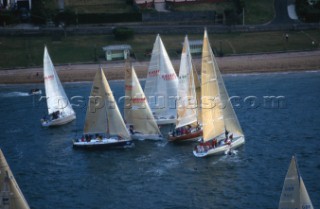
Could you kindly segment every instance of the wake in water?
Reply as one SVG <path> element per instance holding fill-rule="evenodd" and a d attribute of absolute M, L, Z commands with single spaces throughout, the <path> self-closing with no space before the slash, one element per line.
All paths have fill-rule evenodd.
<path fill-rule="evenodd" d="M 12 92 L 8 93 L 4 93 L 0 94 L 1 97 L 23 97 L 30 96 L 29 93 L 23 92 Z"/>

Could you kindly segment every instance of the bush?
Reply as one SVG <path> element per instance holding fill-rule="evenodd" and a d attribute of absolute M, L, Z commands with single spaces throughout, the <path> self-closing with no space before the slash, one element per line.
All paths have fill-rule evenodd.
<path fill-rule="evenodd" d="M 4 11 L 3 13 L 3 10 L 0 14 L 0 25 L 3 26 L 16 23 L 19 21 L 15 14 L 12 12 L 8 11 Z"/>
<path fill-rule="evenodd" d="M 296 0 L 296 6 L 298 15 L 300 20 L 307 22 L 319 22 L 320 20 L 320 1 L 319 1 L 312 5 L 309 4 L 307 0 Z"/>
<path fill-rule="evenodd" d="M 126 40 L 130 39 L 134 37 L 134 31 L 132 29 L 124 27 L 118 27 L 114 29 L 113 28 L 113 33 L 115 37 L 116 40 Z"/>
<path fill-rule="evenodd" d="M 66 25 L 76 24 L 77 22 L 77 16 L 74 11 L 68 8 L 69 9 L 65 9 L 63 12 L 59 12 L 54 18 L 54 21 L 56 25 L 60 25 L 62 22 L 65 26 Z"/>

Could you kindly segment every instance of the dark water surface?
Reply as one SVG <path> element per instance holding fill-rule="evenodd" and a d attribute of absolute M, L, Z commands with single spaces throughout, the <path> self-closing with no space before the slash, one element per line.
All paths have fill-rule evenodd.
<path fill-rule="evenodd" d="M 285 175 L 292 155 L 296 154 L 302 176 L 315 208 L 320 208 L 320 184 L 319 180 L 320 172 L 320 71 L 316 72 L 272 74 L 228 75 L 224 77 L 230 96 L 241 96 L 233 100 L 237 107 L 236 112 L 246 137 L 246 144 L 233 156 L 210 157 L 203 159 L 196 159 L 192 153 L 193 144 L 174 144 L 166 142 L 138 141 L 133 149 L 86 152 L 72 149 L 72 139 L 82 132 L 85 113 L 84 103 L 74 99 L 71 102 L 83 107 L 75 107 L 77 120 L 67 125 L 56 128 L 41 128 L 39 119 L 46 113 L 46 102 L 39 102 L 39 96 L 27 96 L 27 92 L 32 88 L 38 87 L 44 90 L 43 84 L 13 85 L 1 85 L 0 94 L 0 145 L 23 192 L 31 207 L 35 209 L 96 209 L 135 208 L 142 209 L 159 208 L 174 209 L 193 208 L 232 209 L 277 208 Z M 68 96 L 88 96 L 91 88 L 91 82 L 86 83 L 70 83 L 64 84 Z M 123 81 L 111 81 L 110 84 L 116 97 L 123 96 Z M 270 105 L 270 101 L 263 96 L 282 96 L 278 107 Z"/>

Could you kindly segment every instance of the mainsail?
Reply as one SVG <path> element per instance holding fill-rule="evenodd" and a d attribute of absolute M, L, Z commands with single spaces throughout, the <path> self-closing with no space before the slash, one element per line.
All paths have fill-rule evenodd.
<path fill-rule="evenodd" d="M 43 62 L 44 72 L 44 79 L 46 95 L 47 99 L 48 113 L 51 114 L 56 111 L 60 111 L 61 115 L 66 116 L 70 115 L 74 115 L 75 113 L 69 101 L 63 88 L 59 78 L 52 62 L 46 46 L 45 45 L 44 52 Z"/>
<path fill-rule="evenodd" d="M 194 84 L 196 92 L 197 106 L 197 120 L 199 124 L 202 124 L 202 116 L 201 99 L 201 84 L 199 76 L 196 69 L 194 65 L 193 66 L 193 70 Z"/>
<path fill-rule="evenodd" d="M 205 30 L 203 42 L 202 60 L 201 83 L 202 109 L 203 140 L 207 141 L 224 133 L 225 130 L 227 130 L 238 135 L 243 135 L 243 133 L 231 103 L 222 78 L 218 65 L 211 48 L 206 30 Z"/>
<path fill-rule="evenodd" d="M 149 65 L 147 77 L 145 86 L 144 91 L 150 106 L 155 115 L 161 117 L 175 117 L 176 113 L 175 101 L 176 101 L 178 83 L 178 79 L 168 55 L 159 34 L 157 37 L 153 47 L 151 59 Z"/>
<path fill-rule="evenodd" d="M 157 125 L 153 116 L 150 108 L 145 96 L 138 79 L 133 66 L 132 65 L 131 69 L 127 68 L 125 74 L 125 89 L 126 97 L 125 104 L 124 117 L 127 123 L 134 126 L 134 130 L 139 132 L 143 134 L 161 134 L 161 133 Z"/>
<path fill-rule="evenodd" d="M 119 110 L 108 82 L 102 69 L 100 69 L 96 74 L 94 79 L 92 88 L 89 100 L 86 114 L 86 118 L 84 128 L 84 134 L 104 133 L 112 135 L 118 135 L 124 138 L 130 138 L 128 131 L 122 118 Z"/>
<path fill-rule="evenodd" d="M 6 160 L 1 149 L 0 150 L 0 200 L 1 198 L 0 204 L 0 208 L 17 209 L 30 209 L 30 208 L 27 202 L 16 181 Z"/>
<path fill-rule="evenodd" d="M 296 161 L 295 157 L 293 156 L 288 170 L 285 179 L 280 199 L 279 205 L 278 209 L 306 209 L 304 208 L 312 209 L 314 208 L 310 199 L 302 178 L 299 172 Z"/>
<path fill-rule="evenodd" d="M 221 108 L 219 108 L 220 99 L 220 95 L 217 75 L 216 72 L 218 67 L 215 63 L 214 58 L 215 60 L 208 38 L 207 31 L 205 31 L 204 36 L 203 42 L 202 57 L 201 81 L 202 111 L 203 138 L 204 142 L 210 140 L 224 132 L 225 128 L 225 124 L 223 118 L 223 112 Z"/>
<path fill-rule="evenodd" d="M 197 105 L 197 99 L 195 85 L 194 70 L 190 50 L 189 43 L 187 35 L 185 38 L 181 56 L 180 68 L 179 73 L 179 78 L 177 108 L 177 117 L 176 128 L 182 127 L 193 123 L 197 122 L 198 118 Z"/>

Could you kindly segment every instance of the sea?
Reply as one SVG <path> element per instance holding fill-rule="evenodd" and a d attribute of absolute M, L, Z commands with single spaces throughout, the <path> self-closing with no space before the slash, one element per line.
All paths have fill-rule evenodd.
<path fill-rule="evenodd" d="M 297 156 L 299 169 L 315 209 L 320 207 L 320 133 L 320 71 L 250 74 L 231 74 L 223 76 L 225 84 L 246 138 L 246 144 L 234 151 L 232 155 L 212 156 L 205 158 L 194 158 L 192 151 L 197 142 L 183 143 L 172 143 L 165 141 L 135 141 L 134 148 L 97 151 L 74 150 L 71 141 L 82 134 L 86 108 L 86 102 L 90 93 L 92 82 L 68 83 L 63 84 L 77 115 L 77 119 L 71 123 L 60 127 L 52 128 L 41 127 L 40 120 L 47 112 L 45 100 L 39 95 L 29 96 L 28 91 L 33 88 L 40 88 L 44 92 L 43 84 L 0 85 L 0 146 L 23 193 L 32 209 L 167 209 L 219 209 L 223 208 L 234 209 L 266 209 L 277 208 L 285 176 L 292 156 Z M 110 81 L 110 85 L 117 100 L 124 95 L 124 81 Z M 118 106 L 122 109 L 124 101 L 120 101 Z M 163 133 L 168 131 L 167 127 L 162 129 Z"/>

